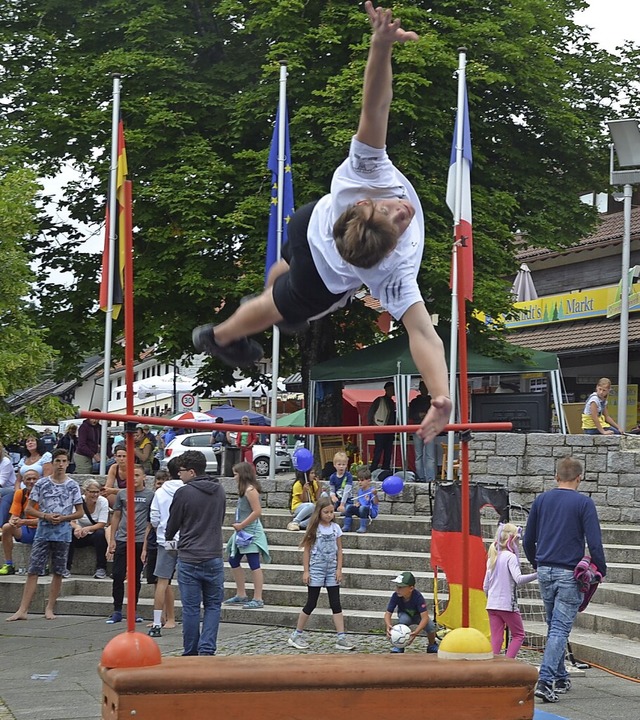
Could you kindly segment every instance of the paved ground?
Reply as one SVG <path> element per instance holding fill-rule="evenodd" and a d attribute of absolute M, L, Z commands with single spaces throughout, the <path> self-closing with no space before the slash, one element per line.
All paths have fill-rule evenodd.
<path fill-rule="evenodd" d="M 125 629 L 125 624 L 110 627 L 101 619 L 78 616 L 60 616 L 54 621 L 48 621 L 34 614 L 28 622 L 5 623 L 8 614 L 0 614 L 0 720 L 98 720 L 100 716 L 101 686 L 96 670 L 102 650 L 111 637 Z M 575 677 L 573 690 L 556 705 L 537 705 L 536 720 L 559 716 L 571 720 L 638 720 L 640 716 L 640 684 L 613 676 L 603 671 L 591 668 L 583 677 Z M 304 654 L 286 645 L 289 629 L 250 625 L 224 624 L 220 628 L 218 650 L 219 655 L 252 654 Z M 383 636 L 351 635 L 360 653 L 389 653 L 389 645 Z M 181 654 L 181 629 L 166 631 L 158 641 L 163 654 Z M 311 652 L 334 653 L 334 636 L 328 633 L 310 633 Z M 523 652 L 523 659 L 534 664 L 540 658 L 536 652 Z M 407 652 L 423 653 L 426 648 L 422 642 L 417 648 L 413 646 Z M 324 711 L 317 716 L 325 717 Z"/>

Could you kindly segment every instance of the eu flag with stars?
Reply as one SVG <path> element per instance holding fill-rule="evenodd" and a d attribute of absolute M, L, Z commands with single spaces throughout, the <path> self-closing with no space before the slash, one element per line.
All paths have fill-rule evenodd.
<path fill-rule="evenodd" d="M 280 109 L 277 110 L 276 119 L 268 162 L 268 167 L 271 172 L 271 198 L 266 255 L 265 274 L 265 281 L 271 267 L 277 260 L 278 239 L 277 235 L 278 223 L 278 198 L 279 194 L 278 179 L 278 164 L 279 154 L 278 131 L 280 120 Z M 287 242 L 287 225 L 294 211 L 294 204 L 288 119 L 285 105 L 284 130 L 284 175 L 283 186 L 281 190 L 282 200 L 282 227 L 281 248 Z"/>

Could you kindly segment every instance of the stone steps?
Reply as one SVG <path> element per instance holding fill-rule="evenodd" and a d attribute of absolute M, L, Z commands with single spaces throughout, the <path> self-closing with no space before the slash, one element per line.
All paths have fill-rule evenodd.
<path fill-rule="evenodd" d="M 382 632 L 384 611 L 393 588 L 392 578 L 400 571 L 410 569 L 416 576 L 418 588 L 425 596 L 431 614 L 433 610 L 433 573 L 430 567 L 430 519 L 422 516 L 380 515 L 370 526 L 367 534 L 345 533 L 343 537 L 344 555 L 344 579 L 340 596 L 349 632 Z M 603 530 L 609 569 L 607 578 L 584 613 L 579 615 L 572 637 L 576 657 L 640 678 L 640 534 L 634 527 L 605 525 Z M 285 510 L 267 509 L 262 516 L 269 537 L 272 563 L 263 566 L 265 608 L 253 611 L 234 606 L 223 606 L 222 621 L 293 626 L 306 599 L 306 589 L 302 584 L 301 551 L 298 547 L 304 533 L 285 530 L 292 516 Z M 107 618 L 112 612 L 111 581 L 93 579 L 95 560 L 91 549 L 77 551 L 72 578 L 64 580 L 57 610 L 60 614 L 90 615 Z M 546 632 L 543 609 L 536 582 L 521 587 L 520 603 L 528 633 L 540 645 Z M 0 578 L 0 611 L 14 611 L 20 601 L 24 578 L 18 575 Z M 309 627 L 313 629 L 334 629 L 326 593 L 321 591 L 318 608 L 311 617 Z M 139 610 L 145 618 L 151 618 L 153 587 L 143 582 Z M 39 581 L 33 608 L 39 608 L 44 601 L 50 577 Z M 14 554 L 17 566 L 27 565 L 29 548 L 16 543 Z M 233 596 L 235 587 L 228 564 L 225 568 L 225 597 Z M 441 606 L 448 599 L 446 579 L 440 574 L 438 596 Z M 228 511 L 224 536 L 229 537 L 234 514 Z M 494 524 L 486 520 L 482 525 L 488 538 L 493 534 Z M 252 597 L 251 574 L 245 569 L 248 593 Z M 176 613 L 180 619 L 179 591 L 175 582 L 177 599 Z"/>

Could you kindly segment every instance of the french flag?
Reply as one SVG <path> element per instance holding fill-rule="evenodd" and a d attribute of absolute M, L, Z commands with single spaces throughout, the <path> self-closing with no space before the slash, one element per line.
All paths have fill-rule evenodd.
<path fill-rule="evenodd" d="M 456 190 L 458 173 L 461 173 L 461 194 L 459 198 L 459 221 L 455 226 L 455 240 L 458 244 L 458 287 L 463 297 L 470 301 L 473 301 L 473 249 L 472 226 L 471 191 L 470 177 L 472 162 L 471 137 L 470 131 L 466 83 L 463 92 L 463 99 L 462 108 L 458 108 L 454 131 L 447 185 L 446 202 L 454 216 L 454 223 L 457 218 Z M 458 127 L 462 121 L 462 157 L 459 165 L 457 150 Z"/>

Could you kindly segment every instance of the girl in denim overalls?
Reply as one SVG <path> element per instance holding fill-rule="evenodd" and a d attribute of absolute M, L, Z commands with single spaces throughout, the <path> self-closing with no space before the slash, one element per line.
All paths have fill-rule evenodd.
<path fill-rule="evenodd" d="M 322 497 L 317 503 L 308 525 L 304 538 L 300 545 L 303 549 L 303 582 L 307 585 L 308 591 L 307 601 L 298 618 L 297 627 L 289 637 L 288 644 L 298 649 L 308 649 L 309 645 L 302 635 L 309 618 L 316 606 L 321 588 L 326 587 L 337 635 L 335 648 L 339 650 L 353 650 L 354 646 L 350 644 L 344 631 L 344 618 L 340 602 L 340 589 L 339 585 L 342 580 L 342 529 L 333 521 L 335 512 L 330 498 Z"/>

